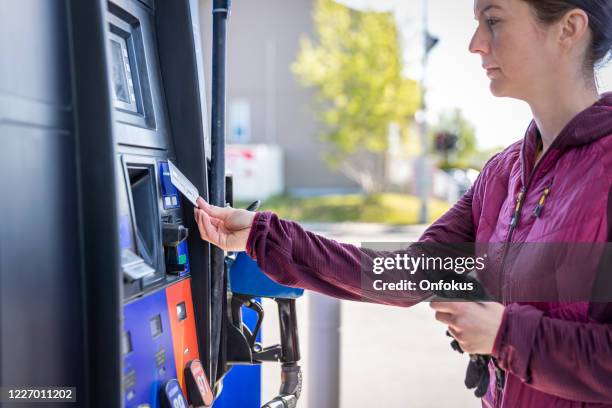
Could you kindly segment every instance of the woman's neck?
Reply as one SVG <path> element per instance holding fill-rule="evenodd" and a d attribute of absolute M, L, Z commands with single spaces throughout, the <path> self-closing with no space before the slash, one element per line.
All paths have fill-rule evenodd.
<path fill-rule="evenodd" d="M 542 138 L 543 149 L 545 153 L 555 139 L 572 118 L 595 103 L 600 98 L 594 83 L 592 86 L 577 88 L 575 83 L 571 84 L 567 81 L 561 83 L 550 92 L 543 92 L 532 100 L 528 101 L 532 111 L 533 116 Z"/>

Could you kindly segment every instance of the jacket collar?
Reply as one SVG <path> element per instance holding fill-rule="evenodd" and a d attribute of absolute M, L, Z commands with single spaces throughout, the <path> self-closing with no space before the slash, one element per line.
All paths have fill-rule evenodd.
<path fill-rule="evenodd" d="M 589 144 L 604 137 L 612 134 L 612 92 L 602 94 L 598 101 L 575 116 L 563 129 L 555 139 L 538 166 L 545 172 L 555 163 L 557 159 L 565 150 L 583 145 Z M 523 186 L 525 186 L 532 174 L 536 151 L 539 142 L 540 136 L 536 123 L 532 120 L 526 132 L 521 148 L 520 158 L 522 172 L 521 176 Z"/>

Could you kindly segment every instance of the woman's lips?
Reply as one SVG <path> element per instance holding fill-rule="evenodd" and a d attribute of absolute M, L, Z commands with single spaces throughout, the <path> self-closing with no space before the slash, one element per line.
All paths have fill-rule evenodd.
<path fill-rule="evenodd" d="M 490 68 L 485 68 L 487 76 L 491 78 L 497 75 L 501 72 L 500 68 L 492 67 L 488 67 Z"/>

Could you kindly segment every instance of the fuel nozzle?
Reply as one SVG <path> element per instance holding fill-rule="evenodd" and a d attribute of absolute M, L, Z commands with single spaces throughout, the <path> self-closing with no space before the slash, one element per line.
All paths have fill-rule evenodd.
<path fill-rule="evenodd" d="M 297 322 L 296 299 L 285 299 L 277 298 L 275 300 L 278 306 L 281 336 L 281 359 L 282 363 L 281 372 L 281 383 L 279 395 L 268 403 L 263 406 L 273 408 L 272 403 L 278 402 L 282 402 L 284 408 L 292 408 L 297 406 L 297 402 L 301 394 L 302 382 L 302 375 L 301 368 L 297 363 L 300 359 L 299 341 L 297 327 Z"/>
<path fill-rule="evenodd" d="M 262 406 L 262 408 L 293 408 L 297 406 L 297 403 L 301 393 L 302 381 L 302 376 L 301 369 L 296 363 L 283 363 L 281 375 L 281 385 L 279 395 Z"/>
<path fill-rule="evenodd" d="M 300 356 L 296 306 L 296 299 L 303 295 L 303 289 L 297 289 L 277 284 L 267 277 L 247 254 L 243 252 L 238 254 L 231 266 L 229 273 L 229 285 L 231 293 L 230 316 L 227 329 L 228 339 L 227 350 L 228 364 L 260 364 L 264 362 L 281 362 L 281 384 L 279 395 L 262 406 L 266 408 L 295 408 L 301 392 L 302 382 L 301 368 L 298 364 Z M 257 339 L 264 316 L 264 311 L 258 298 L 271 298 L 277 303 L 279 318 L 281 343 L 265 347 L 258 343 Z M 242 313 L 243 307 L 253 310 L 258 317 L 252 331 L 242 320 Z"/>

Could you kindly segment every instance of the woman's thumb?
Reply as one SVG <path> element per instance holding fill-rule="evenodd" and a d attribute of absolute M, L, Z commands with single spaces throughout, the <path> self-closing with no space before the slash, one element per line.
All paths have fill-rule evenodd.
<path fill-rule="evenodd" d="M 223 219 L 230 215 L 233 210 L 232 208 L 227 208 L 215 206 L 208 203 L 201 197 L 197 197 L 199 198 L 195 201 L 200 209 L 205 211 L 211 217 Z"/>

